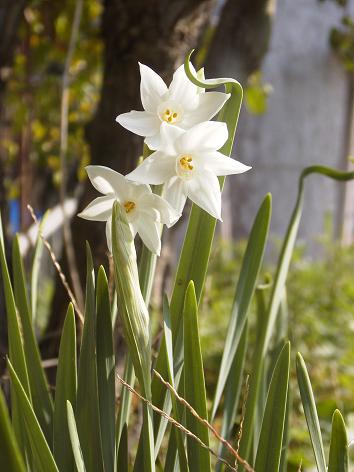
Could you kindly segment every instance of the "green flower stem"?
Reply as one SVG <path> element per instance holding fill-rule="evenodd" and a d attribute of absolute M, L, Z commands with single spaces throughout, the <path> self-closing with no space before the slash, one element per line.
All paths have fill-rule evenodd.
<path fill-rule="evenodd" d="M 216 225 L 216 220 L 197 206 L 193 205 L 180 257 L 173 290 L 170 307 L 171 315 L 171 324 L 173 339 L 175 368 L 181 361 L 183 357 L 183 346 L 181 332 L 183 307 L 186 290 L 190 280 L 194 282 L 197 303 L 199 304 L 205 280 L 208 263 Z M 199 87 L 207 89 L 224 85 L 226 92 L 230 93 L 230 97 L 219 114 L 218 121 L 226 122 L 229 134 L 228 139 L 220 151 L 227 156 L 231 155 L 243 94 L 242 86 L 236 80 L 229 78 L 206 80 L 200 80 L 194 76 L 190 68 L 190 58 L 193 51 L 185 58 L 185 70 L 188 77 L 193 83 Z M 153 403 L 163 409 L 165 400 L 165 391 L 155 377 L 152 382 Z M 168 373 L 163 345 L 159 352 L 155 367 L 163 377 L 167 378 Z M 155 437 L 161 437 L 160 429 L 167 426 L 155 415 Z M 219 178 L 221 190 L 223 188 L 225 177 Z M 162 343 L 166 342 L 162 338 Z"/>

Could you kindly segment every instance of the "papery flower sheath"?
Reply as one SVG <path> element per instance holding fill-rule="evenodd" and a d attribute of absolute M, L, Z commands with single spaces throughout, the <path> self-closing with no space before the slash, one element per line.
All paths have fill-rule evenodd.
<path fill-rule="evenodd" d="M 118 201 L 125 210 L 126 217 L 133 235 L 139 234 L 143 242 L 149 250 L 156 254 L 160 254 L 161 246 L 159 226 L 160 223 L 166 224 L 168 227 L 174 224 L 178 219 L 180 215 L 173 209 L 167 201 L 152 192 L 149 185 L 139 183 L 128 180 L 121 174 L 105 166 L 88 166 L 86 169 L 90 181 L 97 190 L 104 195 L 93 200 L 78 216 L 87 220 L 100 221 L 106 221 L 106 233 L 108 248 L 112 252 L 111 230 L 112 220 L 112 210 L 114 202 Z"/>
<path fill-rule="evenodd" d="M 178 213 L 182 212 L 187 197 L 214 217 L 221 220 L 221 194 L 219 182 L 217 176 L 243 173 L 251 168 L 218 152 L 227 139 L 228 135 L 227 127 L 225 123 L 211 121 L 198 124 L 186 131 L 180 128 L 164 124 L 161 128 L 161 149 L 154 152 L 126 177 L 135 181 L 147 184 L 166 184 L 164 196 L 169 203 L 175 208 Z"/>
<path fill-rule="evenodd" d="M 153 150 L 159 149 L 161 142 L 160 135 L 161 125 L 165 123 L 185 129 L 188 129 L 198 123 L 210 120 L 222 107 L 230 95 L 220 92 L 206 92 L 192 83 L 185 74 L 183 64 L 175 71 L 171 84 L 167 87 L 162 78 L 147 66 L 139 63 L 141 78 L 140 94 L 144 111 L 131 111 L 127 113 L 120 114 L 116 119 L 122 126 L 136 134 L 145 137 L 145 143 Z"/>

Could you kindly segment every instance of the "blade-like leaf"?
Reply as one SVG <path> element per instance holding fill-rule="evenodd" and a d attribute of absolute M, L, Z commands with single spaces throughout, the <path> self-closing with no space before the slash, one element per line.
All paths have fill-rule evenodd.
<path fill-rule="evenodd" d="M 67 401 L 67 421 L 72 451 L 74 458 L 76 466 L 78 472 L 84 472 L 86 471 L 82 452 L 79 438 L 74 414 L 72 406 L 70 402 L 71 401 Z M 62 469 L 63 471 L 70 470 L 74 470 L 72 469 Z"/>
<path fill-rule="evenodd" d="M 13 430 L 11 424 L 4 397 L 1 388 L 0 390 L 0 463 L 4 471 L 11 472 L 25 472 L 25 465 Z"/>
<path fill-rule="evenodd" d="M 34 325 L 36 318 L 37 310 L 37 306 L 38 292 L 39 282 L 40 266 L 42 258 L 44 245 L 42 239 L 40 235 L 43 229 L 45 222 L 47 218 L 48 212 L 46 212 L 41 221 L 39 227 L 39 231 L 37 239 L 35 246 L 32 264 L 31 275 L 31 302 L 32 322 Z"/>
<path fill-rule="evenodd" d="M 32 403 L 34 411 L 41 427 L 49 444 L 52 444 L 53 426 L 53 402 L 50 394 L 42 365 L 38 346 L 33 329 L 31 310 L 26 287 L 26 283 L 23 265 L 19 247 L 18 236 L 13 241 L 13 252 L 12 256 L 15 300 L 22 324 L 22 331 L 24 343 L 24 349 L 31 392 Z"/>
<path fill-rule="evenodd" d="M 342 416 L 339 410 L 335 410 L 332 420 L 332 427 L 330 447 L 329 455 L 328 472 L 348 472 L 349 468 L 348 449 L 348 442 L 345 424 Z"/>
<path fill-rule="evenodd" d="M 304 182 L 307 176 L 314 174 L 319 174 L 340 181 L 348 181 L 354 179 L 354 172 L 343 172 L 323 166 L 316 165 L 305 168 L 302 172 L 299 181 L 298 196 L 290 220 L 279 257 L 269 304 L 266 317 L 266 327 L 261 338 L 257 344 L 253 364 L 256 368 L 252 370 L 252 374 L 246 412 L 244 422 L 243 435 L 241 440 L 239 454 L 243 457 L 247 459 L 250 453 L 252 442 L 255 410 L 263 365 L 263 361 L 267 352 L 281 302 L 283 298 L 285 284 L 297 235 L 302 213 L 304 193 Z"/>
<path fill-rule="evenodd" d="M 87 243 L 86 254 L 87 252 L 87 268 L 85 317 L 79 362 L 78 379 L 76 409 L 76 420 L 79 437 L 86 468 L 88 472 L 99 472 L 104 470 L 102 451 L 99 412 L 97 373 L 96 344 L 96 317 L 95 294 L 95 276 L 93 266 L 91 251 Z"/>
<path fill-rule="evenodd" d="M 284 422 L 285 418 L 289 378 L 290 360 L 290 344 L 288 341 L 283 348 L 279 356 L 273 373 L 267 398 L 266 404 L 257 451 L 255 465 L 256 472 L 278 472 L 279 468 L 283 439 Z"/>
<path fill-rule="evenodd" d="M 106 471 L 113 471 L 115 459 L 115 358 L 113 344 L 113 338 L 111 312 L 107 277 L 102 266 L 98 270 L 97 287 L 97 367 L 98 383 L 99 405 L 103 455 L 105 468 Z"/>
<path fill-rule="evenodd" d="M 204 375 L 198 325 L 197 301 L 193 282 L 190 282 L 187 289 L 183 314 L 184 342 L 184 393 L 186 401 L 194 408 L 200 417 L 206 419 L 207 415 L 206 397 Z M 187 437 L 187 447 L 188 463 L 190 470 L 207 472 L 211 470 L 210 454 L 207 450 L 203 448 L 192 439 Z M 186 414 L 186 423 L 188 430 L 192 432 L 202 440 L 204 444 L 209 445 L 209 436 L 207 427 L 193 416 L 187 409 Z"/>
<path fill-rule="evenodd" d="M 173 350 L 172 334 L 171 329 L 170 311 L 167 298 L 165 295 L 163 302 L 164 328 L 164 342 L 161 348 L 165 349 L 165 354 L 167 358 L 168 372 L 168 381 L 175 389 L 174 373 Z M 169 444 L 170 456 L 174 455 L 173 454 L 174 443 L 177 451 L 178 451 L 179 467 L 180 472 L 187 472 L 189 471 L 186 453 L 184 445 L 184 439 L 180 430 L 176 428 L 173 434 L 173 443 Z M 171 394 L 172 410 L 175 419 L 181 423 L 182 419 L 183 410 L 176 400 L 175 396 Z M 166 472 L 168 471 L 168 467 L 165 463 Z"/>
<path fill-rule="evenodd" d="M 235 295 L 232 313 L 230 318 L 224 350 L 216 389 L 211 418 L 214 418 L 234 358 L 243 329 L 248 311 L 254 292 L 263 258 L 266 243 L 268 234 L 271 215 L 271 196 L 267 194 L 256 216 L 250 235 L 246 251 L 243 260 Z"/>
<path fill-rule="evenodd" d="M 127 471 L 129 470 L 128 465 L 128 440 L 127 425 L 125 424 L 122 429 L 118 450 L 117 459 L 117 471 L 120 472 Z"/>
<path fill-rule="evenodd" d="M 54 410 L 54 428 L 53 433 L 54 455 L 57 464 L 60 470 L 73 470 L 74 464 L 74 458 L 70 442 L 67 415 L 67 400 L 75 407 L 76 401 L 77 375 L 76 372 L 76 336 L 75 315 L 73 306 L 70 302 L 63 327 L 60 345 L 56 381 L 55 401 Z"/>
<path fill-rule="evenodd" d="M 248 322 L 247 319 L 243 330 L 231 368 L 225 388 L 225 397 L 223 411 L 223 419 L 221 432 L 221 436 L 228 440 L 230 439 L 238 410 L 240 397 L 242 389 L 242 385 L 244 380 L 244 368 L 248 343 Z M 225 446 L 221 445 L 219 449 L 219 456 L 226 458 L 227 450 Z M 224 465 L 219 461 L 216 466 L 216 471 L 219 472 L 224 469 Z"/>
<path fill-rule="evenodd" d="M 326 472 L 327 469 L 319 421 L 313 393 L 310 380 L 305 363 L 300 353 L 298 353 L 296 359 L 296 366 L 298 383 L 303 407 L 308 428 L 313 449 L 317 466 L 318 472 Z"/>
<path fill-rule="evenodd" d="M 27 395 L 10 361 L 8 359 L 8 367 L 11 380 L 25 427 L 33 456 L 34 469 L 37 472 L 59 472 L 47 442 L 38 422 Z"/>
<path fill-rule="evenodd" d="M 4 239 L 3 234 L 1 216 L 0 214 L 0 259 L 2 271 L 7 319 L 9 350 L 9 358 L 17 373 L 23 387 L 29 399 L 31 400 L 31 395 L 27 369 L 19 322 L 17 315 L 17 310 L 5 255 Z M 18 402 L 13 390 L 13 386 L 11 384 L 12 414 L 12 421 L 16 438 L 23 453 L 25 453 L 27 444 L 24 438 L 24 434 L 21 423 L 21 415 L 18 408 Z"/>

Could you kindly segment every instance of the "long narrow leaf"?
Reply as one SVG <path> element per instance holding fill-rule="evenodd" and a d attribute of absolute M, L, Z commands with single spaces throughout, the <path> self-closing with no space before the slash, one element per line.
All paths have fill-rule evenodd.
<path fill-rule="evenodd" d="M 49 444 L 52 444 L 53 426 L 53 402 L 48 387 L 41 361 L 38 345 L 35 336 L 32 323 L 31 307 L 29 302 L 23 265 L 19 247 L 18 236 L 13 241 L 13 267 L 14 289 L 17 308 L 20 316 L 23 330 L 22 331 L 24 342 L 24 351 L 26 359 L 33 409 Z"/>
<path fill-rule="evenodd" d="M 0 463 L 4 471 L 11 472 L 25 472 L 25 466 L 10 420 L 2 390 L 0 388 Z"/>
<path fill-rule="evenodd" d="M 246 251 L 243 260 L 235 295 L 232 313 L 230 318 L 224 350 L 216 389 L 211 418 L 214 418 L 218 406 L 225 386 L 244 326 L 249 308 L 254 292 L 263 258 L 268 234 L 271 215 L 271 196 L 267 195 L 263 201 L 255 219 L 250 235 Z"/>
<path fill-rule="evenodd" d="M 190 282 L 187 289 L 183 316 L 184 338 L 184 392 L 186 401 L 193 407 L 201 418 L 207 418 L 206 394 L 201 350 L 198 325 L 197 301 L 193 282 Z M 210 454 L 207 450 L 196 444 L 193 439 L 187 437 L 187 450 L 189 467 L 191 471 L 200 471 L 207 472 L 211 470 Z M 209 445 L 209 436 L 207 427 L 193 416 L 187 409 L 186 414 L 186 420 L 187 428 L 196 435 L 207 445 Z"/>
<path fill-rule="evenodd" d="M 103 462 L 101 436 L 100 426 L 97 375 L 96 340 L 96 317 L 95 294 L 95 276 L 93 266 L 91 251 L 87 243 L 87 268 L 85 318 L 82 341 L 80 352 L 78 378 L 76 409 L 76 420 L 79 437 L 86 468 L 88 472 L 99 472 L 104 470 Z"/>
<path fill-rule="evenodd" d="M 77 367 L 76 356 L 76 336 L 75 315 L 73 306 L 70 302 L 63 327 L 60 345 L 56 381 L 55 401 L 54 410 L 54 426 L 53 433 L 54 455 L 55 459 L 60 470 L 67 471 L 73 470 L 74 464 L 74 458 L 70 444 L 67 414 L 67 400 L 75 407 L 76 401 L 77 375 L 76 371 Z"/>
<path fill-rule="evenodd" d="M 23 344 L 22 345 L 21 329 L 19 324 L 19 320 L 17 316 L 17 310 L 5 255 L 5 251 L 1 215 L 0 216 L 0 258 L 4 288 L 5 302 L 7 317 L 9 352 L 9 358 L 17 373 L 21 383 L 28 397 L 31 402 L 31 395 Z M 12 384 L 11 387 L 12 411 L 12 421 L 16 437 L 21 449 L 25 454 L 27 445 L 23 434 L 22 427 L 21 415 L 19 411 L 17 398 L 15 396 Z"/>
<path fill-rule="evenodd" d="M 348 442 L 345 424 L 342 416 L 339 410 L 335 410 L 332 420 L 332 427 L 330 447 L 329 455 L 328 472 L 348 472 L 349 468 L 348 447 Z"/>
<path fill-rule="evenodd" d="M 242 387 L 244 380 L 244 370 L 246 355 L 248 344 L 248 322 L 246 321 L 243 330 L 231 368 L 225 388 L 225 397 L 223 411 L 223 419 L 221 432 L 221 436 L 228 440 L 230 439 L 238 410 Z M 221 445 L 219 449 L 219 455 L 224 458 L 226 458 L 227 450 L 225 446 Z M 216 471 L 219 472 L 224 469 L 224 465 L 220 462 L 217 462 Z"/>
<path fill-rule="evenodd" d="M 38 422 L 27 395 L 10 361 L 8 359 L 8 367 L 11 380 L 25 426 L 33 457 L 34 467 L 35 472 L 59 472 L 47 442 Z"/>
<path fill-rule="evenodd" d="M 98 383 L 99 405 L 103 455 L 105 468 L 106 471 L 114 471 L 115 457 L 115 358 L 113 344 L 113 338 L 111 312 L 107 277 L 102 266 L 98 270 L 97 287 L 97 368 Z"/>
<path fill-rule="evenodd" d="M 278 472 L 283 442 L 283 434 L 286 411 L 290 363 L 290 343 L 287 342 L 279 355 L 273 374 L 267 398 L 266 404 L 257 451 L 255 466 L 256 472 Z"/>
<path fill-rule="evenodd" d="M 31 292 L 30 290 L 31 298 L 31 303 L 32 321 L 33 325 L 35 324 L 37 312 L 37 305 L 39 282 L 40 268 L 43 252 L 44 246 L 42 238 L 40 236 L 47 218 L 48 212 L 46 212 L 41 221 L 39 226 L 39 230 L 37 240 L 35 245 L 33 259 L 32 263 L 31 276 L 30 283 L 31 281 Z"/>
<path fill-rule="evenodd" d="M 307 370 L 305 363 L 300 353 L 298 353 L 296 359 L 297 378 L 303 407 L 312 445 L 318 470 L 320 472 L 326 472 L 327 469 L 322 438 L 318 416 L 314 397 L 309 376 Z"/>
<path fill-rule="evenodd" d="M 67 420 L 69 433 L 73 456 L 74 456 L 76 467 L 78 472 L 84 472 L 86 471 L 82 452 L 79 438 L 74 414 L 72 405 L 71 405 L 70 401 L 67 401 Z M 71 469 L 61 469 L 64 471 L 69 470 L 73 470 Z"/>

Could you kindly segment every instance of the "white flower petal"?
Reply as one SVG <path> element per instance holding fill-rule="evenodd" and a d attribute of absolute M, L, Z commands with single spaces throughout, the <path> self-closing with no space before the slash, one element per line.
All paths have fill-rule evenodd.
<path fill-rule="evenodd" d="M 121 194 L 126 192 L 127 187 L 127 183 L 123 175 L 106 166 L 91 165 L 86 167 L 86 170 L 89 178 L 94 187 L 100 192 L 104 194 L 116 193 L 117 196 L 120 196 Z"/>
<path fill-rule="evenodd" d="M 83 211 L 77 215 L 82 218 L 87 220 L 100 221 L 105 221 L 111 216 L 113 204 L 115 200 L 115 194 L 111 194 L 106 196 L 98 197 L 91 202 Z"/>
<path fill-rule="evenodd" d="M 150 186 L 136 181 L 130 180 L 126 177 L 125 177 L 127 185 L 127 189 L 126 193 L 122 198 L 123 201 L 130 200 L 135 201 L 141 198 L 145 198 L 147 196 L 152 193 Z"/>
<path fill-rule="evenodd" d="M 161 184 L 165 182 L 173 176 L 175 172 L 175 159 L 173 156 L 172 158 L 159 151 L 156 151 L 143 161 L 139 166 L 126 176 L 128 179 L 147 184 Z"/>
<path fill-rule="evenodd" d="M 158 132 L 152 136 L 150 136 L 146 137 L 144 141 L 147 146 L 148 146 L 150 150 L 156 150 L 161 147 L 161 142 L 160 127 L 158 131 Z"/>
<path fill-rule="evenodd" d="M 187 192 L 188 197 L 196 204 L 207 212 L 212 216 L 222 221 L 221 216 L 221 194 L 219 181 L 215 174 L 209 171 L 204 171 L 197 175 L 192 179 L 186 182 Z"/>
<path fill-rule="evenodd" d="M 159 219 L 160 222 L 167 225 L 167 227 L 170 227 L 177 222 L 181 215 L 181 214 L 176 211 L 165 199 L 155 194 L 151 194 L 143 200 L 144 201 L 139 202 L 139 206 L 143 209 L 148 211 L 151 209 L 158 211 L 160 216 Z"/>
<path fill-rule="evenodd" d="M 152 252 L 160 256 L 161 245 L 160 234 L 159 230 L 158 225 L 152 218 L 146 217 L 137 222 L 137 229 L 142 241 L 147 248 Z"/>
<path fill-rule="evenodd" d="M 177 139 L 182 135 L 183 135 L 185 131 L 177 126 L 168 124 L 166 123 L 162 123 L 160 129 L 160 145 L 158 149 L 168 155 L 176 155 L 177 151 L 174 144 Z"/>
<path fill-rule="evenodd" d="M 160 125 L 160 121 L 157 115 L 149 112 L 143 111 L 136 111 L 134 110 L 127 113 L 124 113 L 117 116 L 116 121 L 120 124 L 125 128 L 134 133 L 140 136 L 152 136 L 156 134 L 159 130 Z"/>
<path fill-rule="evenodd" d="M 214 153 L 206 153 L 201 156 L 200 160 L 200 164 L 202 167 L 211 171 L 218 176 L 222 176 L 234 174 L 239 174 L 247 171 L 251 169 L 251 167 L 243 164 L 240 162 L 224 155 L 217 151 L 212 152 Z"/>
<path fill-rule="evenodd" d="M 199 95 L 199 103 L 197 108 L 186 113 L 183 118 L 183 126 L 188 128 L 202 122 L 209 120 L 216 115 L 223 106 L 230 96 L 230 94 L 226 94 L 221 92 L 208 92 Z"/>
<path fill-rule="evenodd" d="M 141 98 L 142 104 L 145 110 L 151 112 L 156 112 L 158 106 L 160 102 L 162 97 L 168 90 L 166 85 L 160 76 L 147 66 L 143 64 L 139 63 L 141 78 L 141 83 L 140 88 Z"/>
<path fill-rule="evenodd" d="M 195 108 L 198 104 L 198 87 L 193 84 L 188 78 L 185 73 L 184 69 L 184 65 L 181 65 L 175 72 L 171 83 L 169 89 L 169 98 L 176 101 L 180 105 L 184 108 L 189 110 Z M 191 64 L 191 70 L 195 73 L 194 67 Z"/>
<path fill-rule="evenodd" d="M 195 125 L 176 140 L 175 146 L 180 153 L 198 153 L 198 151 L 210 151 L 219 149 L 225 142 L 228 136 L 228 132 L 226 123 L 210 121 Z"/>
<path fill-rule="evenodd" d="M 106 227 L 106 235 L 107 245 L 110 252 L 111 254 L 112 252 L 112 216 L 107 220 Z"/>
<path fill-rule="evenodd" d="M 164 189 L 164 197 L 176 211 L 176 212 L 181 215 L 186 202 L 187 194 L 184 181 L 177 177 L 173 177 L 167 184 Z"/>

